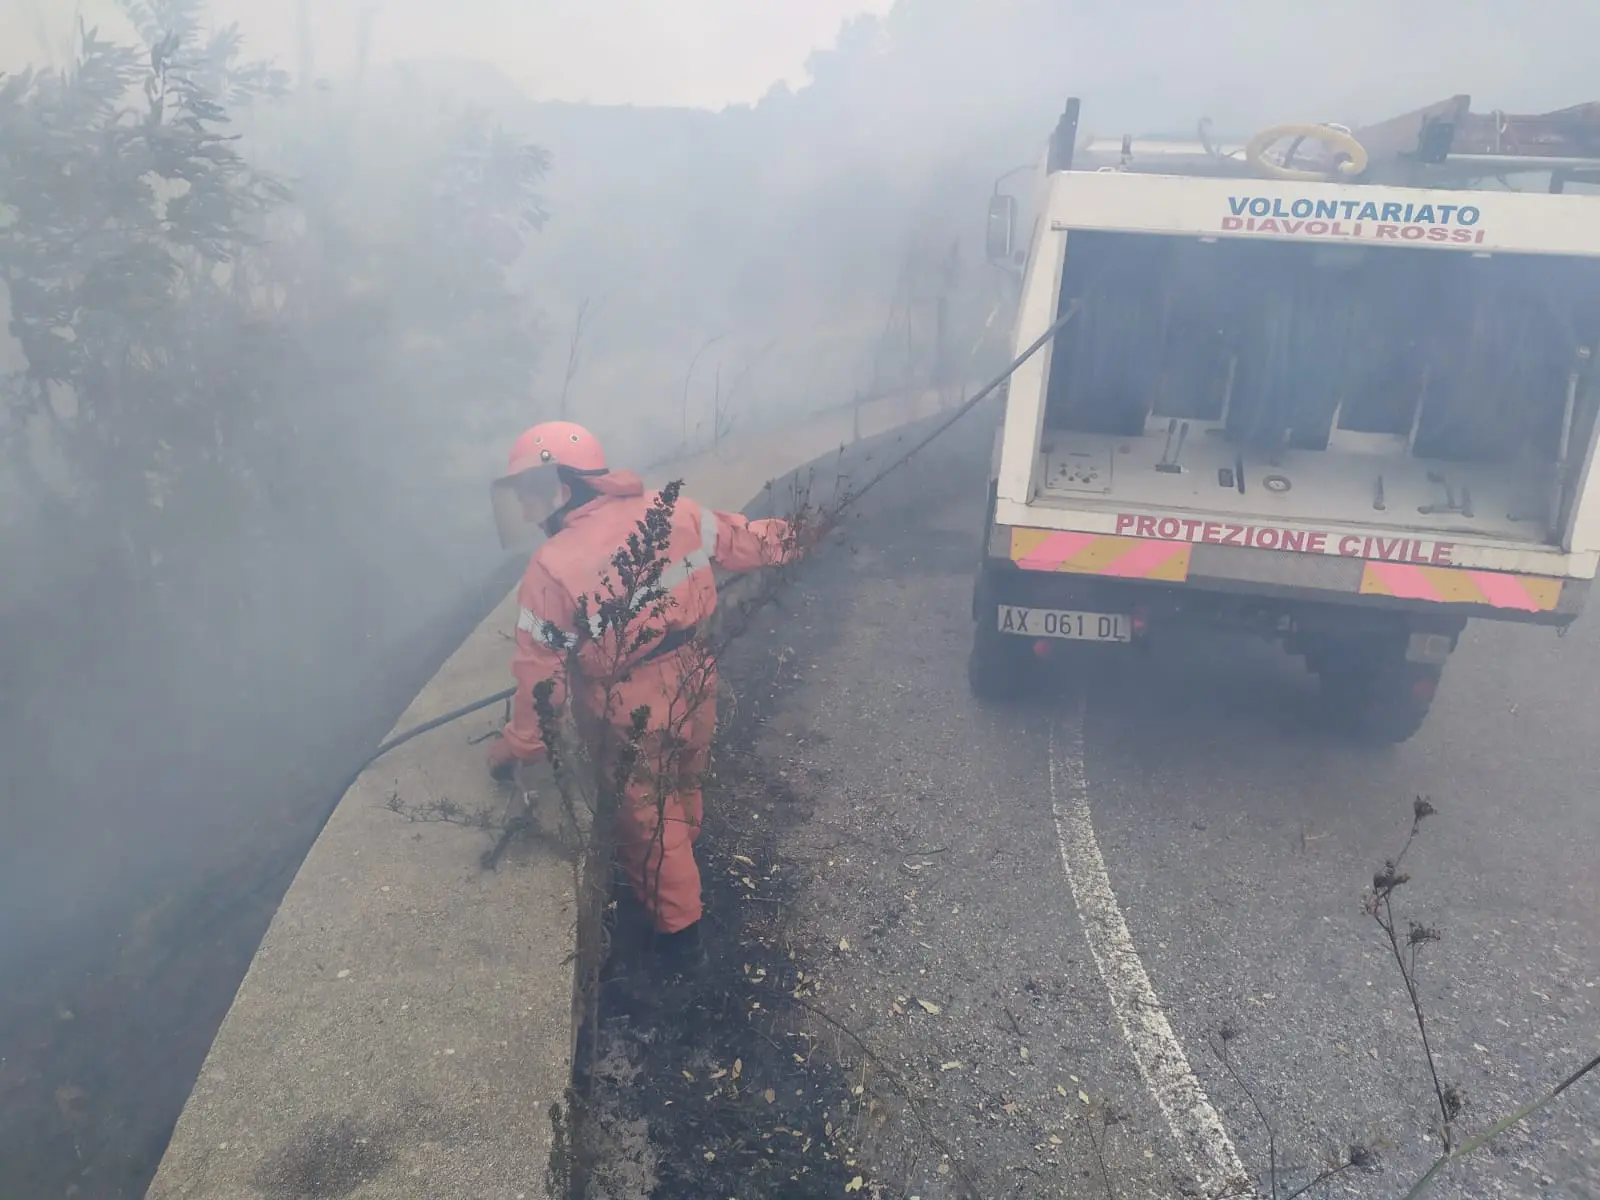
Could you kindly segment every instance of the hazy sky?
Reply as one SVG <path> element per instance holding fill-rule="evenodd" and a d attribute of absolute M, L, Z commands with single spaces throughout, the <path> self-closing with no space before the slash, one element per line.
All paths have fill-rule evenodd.
<path fill-rule="evenodd" d="M 756 99 L 778 80 L 803 81 L 805 59 L 815 48 L 831 43 L 841 21 L 860 12 L 886 12 L 891 0 L 310 0 L 318 71 L 342 74 L 355 60 L 361 9 L 373 8 L 373 61 L 460 54 L 494 63 L 535 98 L 711 107 Z M 66 43 L 78 9 L 109 33 L 121 24 L 114 0 L 0 0 L 0 69 L 12 69 L 39 58 L 38 30 L 58 45 Z M 292 64 L 295 51 L 295 0 L 215 0 L 214 10 L 222 20 L 238 20 L 258 50 Z"/>

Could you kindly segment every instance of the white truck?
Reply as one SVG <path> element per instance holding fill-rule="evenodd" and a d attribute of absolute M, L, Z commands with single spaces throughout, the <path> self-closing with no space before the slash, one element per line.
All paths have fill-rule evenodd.
<path fill-rule="evenodd" d="M 1600 560 L 1600 473 L 1593 470 L 1600 408 L 1594 352 L 1600 341 L 1600 197 L 1584 193 L 1600 181 L 1600 104 L 1529 117 L 1474 114 L 1464 95 L 1373 127 L 1275 126 L 1240 147 L 1216 145 L 1203 124 L 1194 142 L 1081 141 L 1074 99 L 1052 138 L 1028 246 L 1016 249 L 1017 202 L 997 189 L 988 213 L 990 258 L 1023 266 L 1014 341 L 1018 353 L 1064 318 L 1060 331 L 1010 377 L 992 467 L 983 559 L 975 581 L 969 682 L 980 698 L 1008 697 L 1067 642 L 1137 643 L 1163 628 L 1184 625 L 1256 632 L 1279 640 L 1318 676 L 1331 716 L 1362 737 L 1403 742 L 1422 725 L 1448 657 L 1469 617 L 1565 628 L 1580 612 Z"/>

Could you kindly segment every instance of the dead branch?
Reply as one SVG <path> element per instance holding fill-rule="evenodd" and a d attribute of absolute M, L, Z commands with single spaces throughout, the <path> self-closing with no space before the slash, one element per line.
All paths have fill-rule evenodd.
<path fill-rule="evenodd" d="M 1207 1044 L 1223 1067 L 1228 1076 L 1246 1097 L 1268 1137 L 1269 1175 L 1271 1200 L 1278 1200 L 1277 1134 L 1273 1124 L 1268 1118 L 1255 1093 L 1234 1065 L 1229 1050 L 1231 1043 L 1238 1035 L 1237 1029 L 1230 1023 L 1225 1023 L 1218 1032 L 1216 1044 Z"/>
<path fill-rule="evenodd" d="M 589 318 L 592 314 L 590 297 L 583 296 L 577 306 L 573 331 L 569 343 L 562 385 L 558 401 L 558 415 L 564 420 L 568 414 L 568 399 L 570 387 L 580 369 L 581 361 L 581 349 Z M 593 306 L 596 311 L 603 300 Z"/>
<path fill-rule="evenodd" d="M 1403 981 L 1420 1037 L 1441 1119 L 1444 1150 L 1406 1194 L 1405 1200 L 1417 1200 L 1446 1166 L 1467 1157 L 1554 1102 L 1566 1090 L 1600 1068 L 1600 1055 L 1593 1057 L 1546 1092 L 1497 1121 L 1480 1134 L 1456 1145 L 1453 1128 L 1466 1106 L 1465 1092 L 1457 1086 L 1444 1084 L 1440 1076 L 1417 983 L 1417 958 L 1420 947 L 1441 940 L 1439 930 L 1410 919 L 1405 935 L 1401 935 L 1392 900 L 1397 890 L 1412 879 L 1400 869 L 1406 854 L 1414 843 L 1424 821 L 1438 811 L 1428 797 L 1417 796 L 1413 801 L 1411 826 L 1400 852 L 1377 872 L 1364 898 L 1364 909 L 1379 927 Z"/>
<path fill-rule="evenodd" d="M 726 330 L 706 340 L 692 355 L 685 373 L 681 399 L 681 440 L 682 448 L 687 451 L 689 444 L 689 396 L 693 373 L 700 359 L 707 350 L 730 335 L 731 331 Z"/>
<path fill-rule="evenodd" d="M 747 357 L 743 365 L 731 381 L 725 394 L 720 385 L 720 363 L 713 413 L 713 447 L 717 448 L 732 429 L 733 421 L 731 414 L 732 407 L 752 373 L 777 344 L 777 339 L 772 339 L 752 355 Z"/>
<path fill-rule="evenodd" d="M 791 995 L 787 1001 L 827 1024 L 852 1042 L 865 1060 L 882 1074 L 905 1101 L 923 1134 L 936 1149 L 950 1161 L 953 1170 L 972 1197 L 982 1195 L 974 1180 L 937 1130 L 916 1096 L 902 1076 L 881 1059 L 863 1038 L 845 1023 L 819 1007 L 799 997 Z"/>
<path fill-rule="evenodd" d="M 1431 1042 L 1424 1009 L 1417 984 L 1416 956 L 1419 946 L 1441 938 L 1437 930 L 1411 921 L 1403 950 L 1393 910 L 1393 894 L 1411 878 L 1400 869 L 1406 854 L 1414 843 L 1424 820 L 1437 811 L 1428 798 L 1417 795 L 1414 799 L 1412 825 L 1400 852 L 1375 874 L 1364 904 L 1365 910 L 1380 928 L 1400 972 L 1421 1041 L 1441 1119 L 1441 1136 L 1447 1155 L 1453 1144 L 1453 1125 L 1465 1107 L 1465 1094 L 1459 1087 L 1442 1083 Z"/>
<path fill-rule="evenodd" d="M 1465 1157 L 1488 1145 L 1495 1139 L 1551 1104 L 1566 1090 L 1600 1068 L 1600 1055 L 1596 1055 L 1540 1097 L 1520 1107 L 1506 1117 L 1494 1123 L 1489 1129 L 1465 1142 L 1457 1149 L 1439 1156 L 1428 1170 L 1406 1194 L 1404 1200 L 1416 1200 L 1428 1189 L 1439 1172 L 1450 1163 Z"/>
<path fill-rule="evenodd" d="M 468 809 L 447 798 L 440 798 L 417 804 L 409 803 L 402 798 L 397 790 L 392 790 L 383 803 L 385 809 L 413 823 L 426 823 L 447 824 L 493 832 L 502 829 L 503 825 L 488 807 Z"/>

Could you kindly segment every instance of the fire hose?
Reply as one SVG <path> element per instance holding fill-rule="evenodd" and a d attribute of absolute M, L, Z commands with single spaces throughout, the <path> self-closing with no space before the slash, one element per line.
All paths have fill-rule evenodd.
<path fill-rule="evenodd" d="M 855 506 L 887 477 L 904 466 L 980 404 L 1006 385 L 1013 375 L 1050 341 L 1077 315 L 1080 305 L 1074 300 L 1057 319 L 1002 370 L 928 432 L 859 487 L 842 498 L 829 516 L 830 524 Z M 380 743 L 348 776 L 319 817 L 319 832 L 347 793 L 373 764 L 393 750 L 423 734 L 494 705 L 512 699 L 515 687 L 499 690 L 405 730 Z M 261 894 L 297 864 L 298 856 L 291 854 L 273 866 L 249 889 L 232 897 L 230 902 L 212 910 L 211 921 Z"/>
<path fill-rule="evenodd" d="M 1013 375 L 1064 328 L 1077 313 L 1078 305 L 1074 301 L 1057 320 L 998 374 L 970 397 L 964 401 L 927 434 L 881 469 L 859 488 L 843 497 L 828 517 L 834 521 L 859 503 L 862 498 L 892 473 L 904 466 L 957 423 L 973 409 L 1006 384 Z M 420 735 L 513 697 L 517 689 L 508 688 L 462 706 L 402 732 L 382 743 L 352 774 L 345 791 L 376 761 L 394 749 Z"/>
<path fill-rule="evenodd" d="M 1272 163 L 1264 158 L 1266 151 L 1283 137 L 1294 137 L 1296 146 L 1305 139 L 1316 139 L 1331 143 L 1344 152 L 1330 176 L 1358 177 L 1366 168 L 1369 157 L 1364 147 L 1346 130 L 1336 126 L 1291 124 L 1271 127 L 1253 137 L 1246 150 L 1247 161 L 1273 178 L 1302 181 L 1328 180 L 1331 172 L 1297 169 Z M 833 521 L 844 514 L 887 477 L 901 468 L 1007 383 L 1013 375 L 1064 328 L 1077 313 L 1079 305 L 1074 301 L 1053 323 L 1003 369 L 934 428 L 855 491 L 847 494 L 829 516 Z M 353 772 L 340 798 L 364 771 L 384 755 L 424 733 L 514 697 L 515 688 L 508 688 L 457 708 L 386 740 Z"/>
<path fill-rule="evenodd" d="M 1270 127 L 1256 134 L 1245 147 L 1245 159 L 1254 168 L 1270 178 L 1298 182 L 1324 182 L 1358 177 L 1367 169 L 1369 159 L 1367 150 L 1346 128 L 1332 125 L 1287 124 Z M 1295 168 L 1290 165 L 1299 146 L 1306 140 L 1320 141 L 1337 148 L 1339 156 L 1332 170 Z M 1271 162 L 1264 155 L 1274 144 L 1286 137 L 1294 139 L 1281 164 Z"/>
<path fill-rule="evenodd" d="M 1255 167 L 1271 177 L 1288 180 L 1326 180 L 1331 177 L 1355 177 L 1365 170 L 1369 158 L 1365 149 L 1346 129 L 1324 125 L 1278 125 L 1256 134 L 1245 151 L 1247 160 Z M 946 418 L 857 489 L 847 494 L 829 515 L 830 524 L 852 508 L 886 478 L 905 465 L 1001 388 L 1078 314 L 1080 305 L 1074 300 L 1054 322 L 987 383 L 953 410 Z M 367 769 L 389 752 L 423 734 L 514 697 L 516 688 L 506 688 L 454 709 L 385 740 L 355 768 L 333 798 L 318 826 L 324 825 L 343 796 Z M 1333 144 L 1344 152 L 1333 172 L 1300 170 L 1266 161 L 1265 152 L 1282 137 L 1294 137 L 1297 143 L 1312 138 Z M 250 892 L 255 893 L 283 873 L 281 867 Z"/>
<path fill-rule="evenodd" d="M 1053 323 L 986 384 L 959 405 L 950 415 L 856 490 L 847 494 L 829 516 L 832 522 L 856 505 L 887 477 L 905 465 L 1007 383 L 1013 375 L 1058 334 L 1076 315 L 1080 306 L 1074 301 Z M 1288 180 L 1327 180 L 1331 172 L 1294 169 L 1269 162 L 1264 156 L 1271 145 L 1286 136 L 1300 141 L 1313 138 L 1334 144 L 1344 152 L 1331 176 L 1355 177 L 1365 170 L 1368 158 L 1365 148 L 1345 129 L 1326 125 L 1279 125 L 1259 132 L 1246 148 L 1246 158 L 1254 167 L 1273 177 Z M 323 819 L 324 824 L 341 797 L 372 764 L 391 751 L 425 733 L 513 697 L 516 688 L 507 688 L 462 706 L 402 732 L 382 743 L 352 772 L 345 787 L 338 792 Z"/>

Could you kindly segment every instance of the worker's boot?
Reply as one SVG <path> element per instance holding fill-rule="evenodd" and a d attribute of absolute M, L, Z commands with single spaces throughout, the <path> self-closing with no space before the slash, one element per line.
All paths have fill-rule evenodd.
<path fill-rule="evenodd" d="M 665 982 L 690 984 L 698 978 L 706 964 L 706 955 L 701 934 L 702 921 L 698 921 L 684 929 L 670 934 L 657 934 L 655 947 L 656 957 Z"/>

